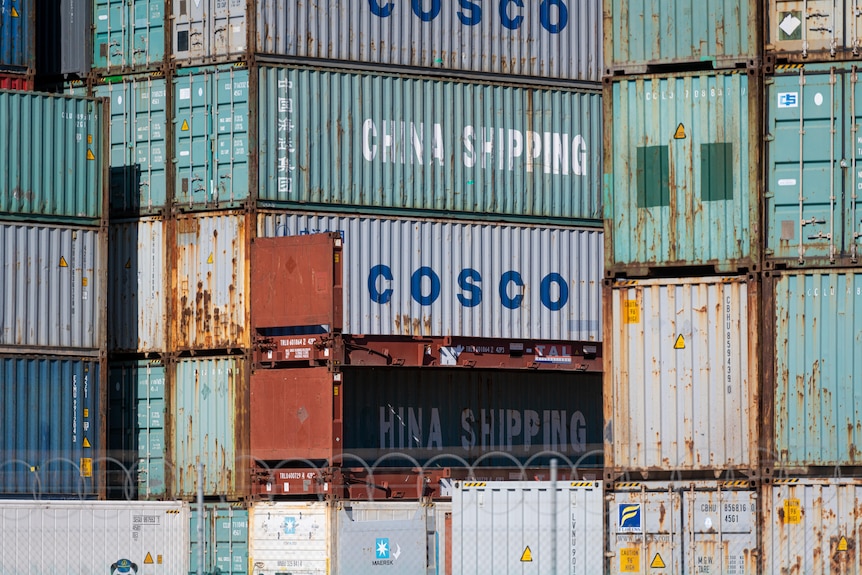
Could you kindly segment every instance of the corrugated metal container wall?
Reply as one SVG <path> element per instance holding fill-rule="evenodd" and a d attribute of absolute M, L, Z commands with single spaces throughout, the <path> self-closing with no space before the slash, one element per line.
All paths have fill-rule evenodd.
<path fill-rule="evenodd" d="M 173 1 L 172 26 L 172 60 L 180 65 L 201 64 L 229 60 L 240 60 L 247 56 L 247 9 L 256 9 L 256 0 L 196 0 L 195 2 Z"/>
<path fill-rule="evenodd" d="M 745 67 L 756 62 L 761 52 L 760 7 L 755 0 L 742 0 L 738 2 L 701 2 L 694 0 L 658 0 L 646 3 L 629 0 L 614 0 L 605 4 L 604 21 L 604 46 L 607 74 L 616 73 L 635 74 L 647 72 L 655 67 L 685 63 L 699 64 L 708 63 L 714 68 L 726 68 Z"/>
<path fill-rule="evenodd" d="M 166 254 L 164 223 L 163 218 L 143 218 L 112 222 L 109 228 L 110 250 L 108 266 L 108 348 L 109 352 L 162 353 L 167 351 L 167 332 L 168 328 Z"/>
<path fill-rule="evenodd" d="M 694 278 L 612 282 L 606 290 L 606 305 L 611 316 L 607 326 L 605 357 L 605 463 L 607 472 L 692 470 L 724 472 L 730 470 L 753 471 L 758 469 L 759 428 L 758 353 L 757 323 L 759 290 L 755 279 L 744 277 Z"/>
<path fill-rule="evenodd" d="M 4 432 L 0 437 L 0 452 L 4 463 L 0 471 L 0 494 L 41 498 L 94 498 L 104 496 L 105 472 L 103 460 L 105 433 L 102 367 L 97 360 L 22 356 L 3 356 L 0 361 L 0 427 Z"/>
<path fill-rule="evenodd" d="M 36 0 L 37 27 L 36 34 L 36 60 L 38 64 L 38 75 L 42 78 L 76 77 L 86 79 L 92 65 L 92 48 L 93 0 Z"/>
<path fill-rule="evenodd" d="M 604 559 L 603 546 L 604 493 L 600 481 L 559 482 L 515 481 L 469 482 L 456 483 L 452 499 L 452 552 L 452 572 L 467 575 L 490 573 L 503 575 L 525 573 L 525 564 L 534 573 L 566 573 L 572 575 L 584 575 L 602 572 Z"/>
<path fill-rule="evenodd" d="M 807 466 L 859 465 L 862 461 L 862 412 L 858 382 L 862 381 L 862 356 L 859 351 L 862 340 L 862 272 L 857 273 L 851 270 L 821 270 L 804 273 L 786 273 L 768 276 L 770 294 L 774 300 L 767 309 L 765 325 L 774 327 L 774 335 L 767 339 L 773 348 L 765 357 L 773 358 L 772 375 L 774 382 L 767 387 L 775 393 L 774 422 L 774 445 L 770 451 L 777 467 L 797 468 Z"/>
<path fill-rule="evenodd" d="M 820 479 L 781 478 L 763 486 L 762 573 L 842 573 L 857 575 L 861 572 L 859 518 L 862 513 L 862 484 L 859 479 L 840 478 Z"/>
<path fill-rule="evenodd" d="M 170 294 L 172 314 L 170 345 L 175 350 L 204 349 L 245 349 L 250 347 L 247 253 L 250 242 L 245 212 L 229 212 L 188 215 L 177 217 L 174 223 L 176 227 L 176 253 L 169 246 L 169 256 L 172 265 Z"/>
<path fill-rule="evenodd" d="M 207 503 L 204 509 L 203 539 L 204 551 L 202 573 L 229 575 L 247 575 L 249 567 L 249 511 L 233 505 Z M 191 541 L 189 573 L 197 573 L 201 557 L 200 542 L 198 536 L 200 527 L 198 523 L 200 514 L 196 505 L 191 509 L 190 536 Z"/>
<path fill-rule="evenodd" d="M 5 90 L 32 91 L 34 88 L 34 79 L 32 75 L 6 74 L 0 72 L 0 89 Z"/>
<path fill-rule="evenodd" d="M 348 208 L 386 208 L 414 213 L 418 210 L 451 217 L 452 212 L 482 217 L 552 217 L 566 219 L 601 219 L 601 93 L 543 89 L 366 74 L 353 74 L 278 67 L 260 68 L 259 127 L 261 149 L 259 199 L 264 201 Z"/>
<path fill-rule="evenodd" d="M 106 348 L 105 310 L 107 302 L 106 234 L 98 229 L 62 227 L 2 222 L 0 226 L 0 289 L 4 295 L 0 307 L 0 347 L 12 352 L 34 352 L 98 356 Z"/>
<path fill-rule="evenodd" d="M 35 72 L 36 0 L 5 0 L 0 11 L 0 69 L 11 70 L 27 70 Z"/>
<path fill-rule="evenodd" d="M 781 60 L 834 62 L 838 60 L 858 60 L 862 41 L 862 13 L 856 0 L 771 0 L 767 3 L 768 11 L 768 36 L 766 50 Z"/>
<path fill-rule="evenodd" d="M 236 207 L 249 197 L 249 157 L 250 151 L 248 135 L 250 117 L 249 98 L 249 72 L 243 66 L 179 69 L 173 80 L 174 116 L 174 160 L 176 177 L 174 202 L 182 209 L 207 209 Z"/>
<path fill-rule="evenodd" d="M 645 76 L 606 83 L 607 118 L 604 205 L 609 245 L 605 254 L 608 273 L 630 269 L 630 275 L 645 275 L 653 266 L 712 266 L 721 273 L 753 271 L 759 259 L 759 207 L 755 193 L 759 167 L 756 153 L 759 116 L 756 80 L 744 74 L 691 73 L 679 76 Z"/>
<path fill-rule="evenodd" d="M 766 84 L 768 123 L 766 210 L 767 227 L 765 255 L 770 268 L 778 265 L 824 267 L 836 264 L 855 265 L 862 245 L 862 169 L 858 130 L 862 117 L 862 86 L 858 81 L 856 63 L 816 65 L 780 70 Z"/>
<path fill-rule="evenodd" d="M 344 239 L 344 333 L 369 335 L 458 336 L 595 341 L 601 340 L 602 231 L 590 229 L 534 227 L 430 220 L 335 216 L 276 212 L 259 214 L 258 237 L 270 237 L 331 231 L 341 233 Z"/>
<path fill-rule="evenodd" d="M 169 365 L 168 381 L 170 397 L 173 446 L 171 456 L 174 497 L 195 497 L 201 487 L 204 496 L 220 496 L 232 501 L 248 495 L 249 468 L 251 463 L 248 457 L 248 377 L 243 356 L 190 359 L 179 359 Z M 203 486 L 198 483 L 198 463 L 204 463 Z"/>
<path fill-rule="evenodd" d="M 330 575 L 334 551 L 334 528 L 331 509 L 328 502 L 255 502 L 250 511 L 250 555 L 249 564 L 254 575 L 276 575 L 284 573 L 286 569 L 305 575 Z"/>
<path fill-rule="evenodd" d="M 460 369 L 360 368 L 344 367 L 340 383 L 327 368 L 303 368 L 283 370 L 257 370 L 251 377 L 250 409 L 252 457 L 264 461 L 336 459 L 338 465 L 343 450 L 345 466 L 358 459 L 370 465 L 410 467 L 435 459 L 438 463 L 459 466 L 465 460 L 473 462 L 493 451 L 504 455 L 481 459 L 481 465 L 509 466 L 529 460 L 538 465 L 548 461 L 547 452 L 555 452 L 584 468 L 601 466 L 601 375 L 576 372 Z"/>
<path fill-rule="evenodd" d="M 161 65 L 165 58 L 166 0 L 94 0 L 95 16 L 93 20 L 93 68 L 102 74 L 124 72 L 134 69 L 152 69 Z"/>
<path fill-rule="evenodd" d="M 112 465 L 109 471 L 109 492 L 123 499 L 149 499 L 162 498 L 166 493 L 165 433 L 166 417 L 165 368 L 162 360 L 140 360 L 127 362 L 112 362 L 109 367 L 108 412 L 108 456 L 119 460 L 123 466 Z"/>
<path fill-rule="evenodd" d="M 300 3 L 290 8 L 275 0 L 258 0 L 256 49 L 258 53 L 355 62 L 377 66 L 392 65 L 477 74 L 500 74 L 558 80 L 602 81 L 602 9 L 600 0 L 545 0 L 524 6 L 519 1 L 500 2 L 498 6 L 487 6 L 484 11 L 479 2 L 440 2 L 403 4 L 339 0 L 321 3 Z"/>
<path fill-rule="evenodd" d="M 62 219 L 65 224 L 76 218 L 85 223 L 98 224 L 103 216 L 106 182 L 104 164 L 107 124 L 100 101 L 88 98 L 0 90 L 0 212 L 18 216 Z"/>
<path fill-rule="evenodd" d="M 107 98 L 110 104 L 110 210 L 112 214 L 148 214 L 165 208 L 167 201 L 167 133 L 168 127 L 167 86 L 165 80 L 160 73 L 146 76 L 126 76 L 102 79 L 94 88 L 95 96 L 102 98 Z"/>

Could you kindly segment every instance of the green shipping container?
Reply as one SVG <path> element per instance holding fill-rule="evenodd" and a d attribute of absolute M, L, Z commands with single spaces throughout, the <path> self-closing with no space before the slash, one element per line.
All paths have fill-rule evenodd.
<path fill-rule="evenodd" d="M 757 270 L 759 258 L 759 205 L 757 201 L 759 100 L 755 76 L 738 73 L 693 73 L 676 76 L 642 76 L 605 83 L 606 123 L 604 211 L 606 238 L 606 273 L 607 277 L 653 275 L 661 268 L 707 268 L 714 273 L 738 273 Z"/>
<path fill-rule="evenodd" d="M 862 241 L 862 138 L 858 130 L 862 116 L 862 92 L 854 63 L 841 64 L 794 66 L 777 70 L 766 86 L 768 125 L 766 156 L 767 176 L 765 193 L 766 227 L 765 267 L 815 267 L 841 265 L 856 265 Z"/>
<path fill-rule="evenodd" d="M 154 68 L 164 62 L 165 42 L 166 0 L 94 0 L 93 40 L 93 68 L 106 73 L 116 73 L 136 69 Z"/>
<path fill-rule="evenodd" d="M 189 575 L 201 573 L 208 575 L 244 575 L 248 574 L 249 540 L 249 523 L 248 510 L 237 504 L 206 503 L 204 509 L 204 520 L 201 526 L 199 507 L 195 504 L 191 504 L 190 535 L 190 554 Z M 203 553 L 203 563 L 200 569 L 201 561 L 201 553 Z"/>

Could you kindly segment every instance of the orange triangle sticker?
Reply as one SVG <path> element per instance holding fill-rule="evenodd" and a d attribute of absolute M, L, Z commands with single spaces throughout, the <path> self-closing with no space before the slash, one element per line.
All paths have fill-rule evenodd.
<path fill-rule="evenodd" d="M 206 263 L 211 264 L 215 263 L 214 262 L 213 254 L 211 253 L 208 258 Z"/>
<path fill-rule="evenodd" d="M 183 120 L 183 122 L 181 126 L 181 131 L 187 131 L 189 130 L 189 126 L 186 120 Z"/>
<path fill-rule="evenodd" d="M 144 564 L 153 564 L 154 562 L 152 556 L 150 552 L 148 552 L 144 560 Z"/>
<path fill-rule="evenodd" d="M 89 148 L 87 151 L 87 160 L 95 160 L 95 157 L 93 153 Z"/>
<path fill-rule="evenodd" d="M 685 349 L 685 342 L 684 338 L 682 334 L 680 334 L 676 340 L 674 344 L 674 349 Z"/>
<path fill-rule="evenodd" d="M 848 544 L 846 538 L 847 537 L 842 536 L 840 540 L 839 539 L 838 548 L 837 546 L 838 551 L 847 551 L 848 549 Z"/>
<path fill-rule="evenodd" d="M 131 267 L 131 262 L 130 258 L 129 258 L 124 267 L 126 268 L 124 269 L 130 269 Z"/>
<path fill-rule="evenodd" d="M 664 562 L 659 553 L 657 553 L 650 564 L 650 568 L 661 569 L 666 567 Z"/>
<path fill-rule="evenodd" d="M 83 447 L 86 448 L 91 448 L 91 445 L 87 438 L 85 437 L 83 440 Z"/>
<path fill-rule="evenodd" d="M 62 255 L 61 257 L 59 267 L 68 267 L 68 265 L 64 257 Z"/>
<path fill-rule="evenodd" d="M 19 17 L 19 14 L 14 6 L 13 6 L 11 10 L 11 17 L 15 18 Z"/>
<path fill-rule="evenodd" d="M 532 555 L 529 546 L 527 546 L 522 554 L 520 561 L 523 562 L 532 562 Z"/>
<path fill-rule="evenodd" d="M 677 128 L 674 134 L 674 139 L 685 139 L 686 137 L 685 129 L 682 123 L 680 123 Z"/>

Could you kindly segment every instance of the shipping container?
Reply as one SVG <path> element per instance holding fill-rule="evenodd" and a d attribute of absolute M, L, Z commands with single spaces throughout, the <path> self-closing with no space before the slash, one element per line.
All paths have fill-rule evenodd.
<path fill-rule="evenodd" d="M 185 1 L 172 1 L 173 11 L 170 19 L 172 32 L 172 62 L 183 66 L 191 64 L 205 64 L 222 61 L 243 61 L 252 53 L 247 49 L 248 25 L 247 10 L 257 10 L 257 0 L 197 0 L 193 3 Z M 286 5 L 281 5 L 285 11 L 290 8 Z"/>
<path fill-rule="evenodd" d="M 174 350 L 215 349 L 247 349 L 249 345 L 249 299 L 247 253 L 250 243 L 249 225 L 245 212 L 209 212 L 178 216 L 168 224 L 175 227 L 176 245 L 168 248 L 168 256 L 171 269 L 169 308 L 172 316 L 170 332 L 171 346 Z"/>
<path fill-rule="evenodd" d="M 862 157 L 858 127 L 862 114 L 862 87 L 858 82 L 856 64 L 790 66 L 779 69 L 766 83 L 768 119 L 766 155 L 767 179 L 764 192 L 766 216 L 765 258 L 767 267 L 827 267 L 837 265 L 856 265 L 862 241 L 862 168 L 858 160 Z"/>
<path fill-rule="evenodd" d="M 766 50 L 768 55 L 779 61 L 833 62 L 843 60 L 859 60 L 862 46 L 862 13 L 856 0 L 770 0 L 767 4 L 767 39 Z"/>
<path fill-rule="evenodd" d="M 97 228 L 83 228 L 8 222 L 0 222 L 0 290 L 4 296 L 0 307 L 0 349 L 14 353 L 48 353 L 98 356 L 106 348 L 107 260 L 107 238 L 105 233 Z"/>
<path fill-rule="evenodd" d="M 755 277 L 738 276 L 732 277 L 610 281 L 606 288 L 607 333 L 605 339 L 605 470 L 608 481 L 621 473 L 659 474 L 663 472 L 694 471 L 712 474 L 734 473 L 755 474 L 759 466 L 759 358 L 758 322 L 759 286 Z"/>
<path fill-rule="evenodd" d="M 4 1 L 0 10 L 0 70 L 27 71 L 35 74 L 36 49 L 35 45 L 36 35 L 36 0 Z"/>
<path fill-rule="evenodd" d="M 160 217 L 149 217 L 133 220 L 113 220 L 109 228 L 110 251 L 108 265 L 108 348 L 110 352 L 145 353 L 163 353 L 168 350 L 167 333 L 169 322 L 167 288 L 168 275 L 165 268 L 167 259 L 164 219 Z"/>
<path fill-rule="evenodd" d="M 703 69 L 753 67 L 759 63 L 761 51 L 760 4 L 752 0 L 701 3 L 695 0 L 661 0 L 647 3 L 628 0 L 614 0 L 604 4 L 604 47 L 606 74 L 637 74 L 677 69 L 684 65 L 697 66 Z"/>
<path fill-rule="evenodd" d="M 452 499 L 452 572 L 465 575 L 481 575 L 488 573 L 504 575 L 526 573 L 566 573 L 572 575 L 584 575 L 602 572 L 603 561 L 604 495 L 601 481 L 563 482 L 540 481 L 484 482 L 463 481 L 456 483 Z"/>
<path fill-rule="evenodd" d="M 98 360 L 19 355 L 0 357 L 0 427 L 4 432 L 0 437 L 0 497 L 58 498 L 85 499 L 104 497 L 105 483 L 104 447 L 105 443 L 104 398 L 103 367 Z"/>
<path fill-rule="evenodd" d="M 556 218 L 567 225 L 586 222 L 597 227 L 601 214 L 601 96 L 600 92 L 524 87 L 371 74 L 346 73 L 281 67 L 261 67 L 259 93 L 259 200 L 309 209 L 313 206 L 350 212 L 377 209 L 413 214 L 518 220 Z"/>
<path fill-rule="evenodd" d="M 0 90 L 9 90 L 30 91 L 34 91 L 34 76 L 27 74 L 20 74 L 0 73 Z"/>
<path fill-rule="evenodd" d="M 598 342 L 601 338 L 601 292 L 603 233 L 598 229 L 552 227 L 420 219 L 398 219 L 272 211 L 259 213 L 257 237 L 292 236 L 323 232 L 340 232 L 344 242 L 344 333 L 366 335 L 525 338 Z"/>
<path fill-rule="evenodd" d="M 5 501 L 0 509 L 0 530 L 3 534 L 3 544 L 0 550 L 0 572 L 7 573 L 89 575 L 97 573 L 123 574 L 172 573 L 188 573 L 189 564 L 188 505 L 178 502 L 65 502 Z"/>
<path fill-rule="evenodd" d="M 606 122 L 604 213 L 607 234 L 606 272 L 609 277 L 656 275 L 661 268 L 702 267 L 718 273 L 738 273 L 757 270 L 760 252 L 759 205 L 756 192 L 759 175 L 759 81 L 756 76 L 737 73 L 689 73 L 676 76 L 640 76 L 605 82 Z"/>
<path fill-rule="evenodd" d="M 99 78 L 93 89 L 95 96 L 107 99 L 110 105 L 110 211 L 112 215 L 135 214 L 150 214 L 163 210 L 167 204 L 168 119 L 167 84 L 161 71 L 147 75 L 116 76 Z"/>
<path fill-rule="evenodd" d="M 859 553 L 859 518 L 862 513 L 862 485 L 858 479 L 843 478 L 815 479 L 777 478 L 763 486 L 762 573 L 804 573 L 857 574 L 862 572 Z"/>
<path fill-rule="evenodd" d="M 862 416 L 859 405 L 859 383 L 862 379 L 862 355 L 859 350 L 862 339 L 862 270 L 832 269 L 780 273 L 772 272 L 766 276 L 764 290 L 768 298 L 765 303 L 764 337 L 768 345 L 764 358 L 768 358 L 764 388 L 766 393 L 775 394 L 772 401 L 763 400 L 773 416 L 764 422 L 774 428 L 765 447 L 775 467 L 789 470 L 823 466 L 830 475 L 836 466 L 858 466 L 862 461 Z"/>
<path fill-rule="evenodd" d="M 245 66 L 237 64 L 231 66 L 178 69 L 172 81 L 175 185 L 173 202 L 181 209 L 209 209 L 237 207 L 249 198 L 249 158 L 251 151 L 248 134 L 250 119 L 250 82 L 249 73 Z"/>
<path fill-rule="evenodd" d="M 732 481 L 703 481 L 657 482 L 614 484 L 614 491 L 608 496 L 607 517 L 608 543 L 606 573 L 613 575 L 622 573 L 703 574 L 758 574 L 758 523 L 757 494 L 751 481 Z M 781 571 L 764 571 L 777 574 Z"/>
<path fill-rule="evenodd" d="M 86 79 L 91 69 L 93 45 L 92 30 L 93 22 L 93 0 L 36 0 L 36 58 L 39 78 L 73 78 Z"/>
<path fill-rule="evenodd" d="M 287 464 L 308 461 L 327 461 L 336 466 L 416 467 L 481 465 L 517 467 L 522 464 L 546 465 L 551 453 L 577 467 L 594 469 L 601 466 L 601 374 L 520 370 L 440 369 L 386 367 L 360 368 L 343 366 L 342 371 L 334 374 L 326 367 L 255 371 L 250 378 L 250 419 L 251 453 L 254 459 Z"/>
<path fill-rule="evenodd" d="M 189 574 L 247 575 L 249 567 L 249 511 L 236 504 L 226 504 L 206 503 L 203 511 L 204 519 L 201 523 L 199 505 L 191 505 L 190 540 L 191 544 Z M 200 547 L 203 540 L 203 549 Z"/>
<path fill-rule="evenodd" d="M 499 75 L 540 78 L 543 82 L 564 80 L 599 83 L 602 73 L 602 7 L 599 1 L 546 0 L 525 6 L 516 1 L 483 6 L 474 2 L 393 3 L 336 1 L 320 3 L 300 3 L 291 8 L 274 0 L 258 0 L 257 7 L 256 51 L 260 54 L 307 58 L 377 67 L 407 67 L 460 75 Z"/>
<path fill-rule="evenodd" d="M 255 502 L 250 510 L 250 550 L 249 569 L 255 575 L 276 575 L 289 572 L 305 575 L 330 575 L 333 561 L 334 548 L 331 504 L 323 501 L 303 502 Z"/>
<path fill-rule="evenodd" d="M 126 73 L 132 70 L 154 69 L 161 67 L 165 59 L 165 26 L 168 21 L 166 10 L 167 0 L 94 0 L 95 17 L 92 22 L 93 29 L 88 26 L 87 33 L 92 35 L 92 65 L 99 75 Z"/>
<path fill-rule="evenodd" d="M 166 492 L 165 430 L 166 416 L 165 366 L 161 359 L 128 361 L 114 361 L 109 364 L 108 413 L 108 435 L 107 440 L 108 458 L 108 496 L 112 498 L 132 500 L 163 499 Z"/>
<path fill-rule="evenodd" d="M 195 498 L 200 488 L 205 497 L 220 497 L 224 500 L 235 501 L 248 495 L 248 486 L 251 464 L 248 454 L 249 431 L 248 412 L 248 374 L 243 356 L 223 356 L 218 357 L 182 358 L 168 364 L 168 398 L 170 413 L 170 447 L 169 459 L 173 476 L 171 495 L 176 498 Z M 198 480 L 198 464 L 203 464 L 203 485 Z"/>
<path fill-rule="evenodd" d="M 60 220 L 65 224 L 76 222 L 98 225 L 104 213 L 106 200 L 107 178 L 106 164 L 108 119 L 104 115 L 102 101 L 88 98 L 27 92 L 0 91 L 0 212 L 7 218 L 12 217 L 45 220 Z"/>

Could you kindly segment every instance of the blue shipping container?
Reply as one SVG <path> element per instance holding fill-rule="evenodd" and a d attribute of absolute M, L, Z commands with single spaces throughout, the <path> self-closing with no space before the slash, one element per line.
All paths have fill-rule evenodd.
<path fill-rule="evenodd" d="M 35 61 L 35 14 L 36 0 L 0 0 L 0 69 L 19 71 L 34 71 Z"/>
<path fill-rule="evenodd" d="M 244 575 L 248 574 L 249 540 L 249 520 L 248 511 L 235 504 L 221 504 L 207 503 L 204 508 L 203 541 L 203 565 L 202 572 L 206 574 L 235 575 Z M 190 524 L 190 556 L 189 575 L 197 575 L 201 558 L 200 526 L 199 521 L 200 514 L 196 505 L 192 505 Z"/>

